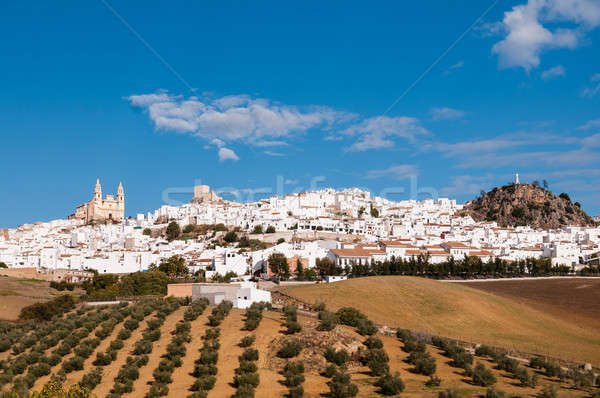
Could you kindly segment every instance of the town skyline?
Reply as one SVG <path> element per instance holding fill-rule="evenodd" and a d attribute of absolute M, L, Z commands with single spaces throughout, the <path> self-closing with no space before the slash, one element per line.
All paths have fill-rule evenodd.
<path fill-rule="evenodd" d="M 69 3 L 60 10 L 43 2 L 8 5 L 0 18 L 7 62 L 0 66 L 5 76 L 1 108 L 4 166 L 0 171 L 1 228 L 66 217 L 76 205 L 89 200 L 88 186 L 99 177 L 107 188 L 123 181 L 127 194 L 126 216 L 149 211 L 164 205 L 163 192 L 180 187 L 191 189 L 197 179 L 217 189 L 263 190 L 284 194 L 310 188 L 311 178 L 325 178 L 319 188 L 363 187 L 376 194 L 393 187 L 404 188 L 393 200 L 410 199 L 412 175 L 420 187 L 430 187 L 442 196 L 464 202 L 491 188 L 508 183 L 517 171 L 523 181 L 547 180 L 553 193 L 566 192 L 591 215 L 600 213 L 600 148 L 599 82 L 600 5 L 592 1 L 578 0 L 573 8 L 563 1 L 520 0 L 485 4 L 467 0 L 457 4 L 327 3 L 308 2 L 294 7 L 269 1 L 245 7 L 226 3 L 211 6 L 178 2 L 143 8 L 143 3 L 106 1 L 89 4 Z"/>

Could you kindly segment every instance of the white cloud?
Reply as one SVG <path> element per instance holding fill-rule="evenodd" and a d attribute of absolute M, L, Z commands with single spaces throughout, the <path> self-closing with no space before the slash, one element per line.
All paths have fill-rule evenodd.
<path fill-rule="evenodd" d="M 600 119 L 595 119 L 589 121 L 583 125 L 579 127 L 578 126 L 578 130 L 585 130 L 600 129 Z"/>
<path fill-rule="evenodd" d="M 196 97 L 184 99 L 179 96 L 171 96 L 166 93 L 131 95 L 128 99 L 132 105 L 146 109 L 157 129 L 188 133 L 210 140 L 217 138 L 224 141 L 243 141 L 249 144 L 265 146 L 271 145 L 278 141 L 270 141 L 269 138 L 285 138 L 294 133 L 300 133 L 316 127 L 327 129 L 334 124 L 351 119 L 352 115 L 344 112 L 337 112 L 327 107 L 312 107 L 302 112 L 295 106 L 280 105 L 264 99 L 253 99 L 245 95 L 224 97 L 214 100 L 202 100 Z"/>
<path fill-rule="evenodd" d="M 418 174 L 418 170 L 416 166 L 407 164 L 403 165 L 393 165 L 386 169 L 378 170 L 371 170 L 366 173 L 365 178 L 373 179 L 386 177 L 398 180 L 409 178 Z"/>
<path fill-rule="evenodd" d="M 498 175 L 491 175 L 489 174 L 482 176 L 465 175 L 455 176 L 450 178 L 450 185 L 447 186 L 440 189 L 440 194 L 447 196 L 455 196 L 469 194 L 478 194 L 482 189 L 484 190 L 489 186 L 493 185 L 493 181 L 497 181 L 499 177 Z"/>
<path fill-rule="evenodd" d="M 237 161 L 240 159 L 239 158 L 233 150 L 224 147 L 220 147 L 218 153 L 219 161 L 222 162 L 228 160 Z"/>
<path fill-rule="evenodd" d="M 447 107 L 435 107 L 431 109 L 431 113 L 434 120 L 438 121 L 441 120 L 452 120 L 459 119 L 465 116 L 465 112 L 464 111 Z"/>
<path fill-rule="evenodd" d="M 284 182 L 285 185 L 295 185 L 299 183 L 299 180 L 295 179 L 286 179 Z"/>
<path fill-rule="evenodd" d="M 420 123 L 418 119 L 404 116 L 398 117 L 377 116 L 369 118 L 342 131 L 343 134 L 358 136 L 358 141 L 347 149 L 351 151 L 363 151 L 368 149 L 372 149 L 393 147 L 396 143 L 390 138 L 403 138 L 411 142 L 415 142 L 417 136 L 424 135 L 429 133 Z"/>
<path fill-rule="evenodd" d="M 264 151 L 265 154 L 271 156 L 278 157 L 282 157 L 285 155 L 282 153 L 277 152 L 266 150 L 268 151 Z"/>
<path fill-rule="evenodd" d="M 574 48 L 580 44 L 586 33 L 600 25 L 600 3 L 594 0 L 528 0 L 526 4 L 517 5 L 505 13 L 501 24 L 502 30 L 506 35 L 504 39 L 493 45 L 492 52 L 498 54 L 500 68 L 521 67 L 528 71 L 540 65 L 540 56 L 543 51 L 554 48 Z"/>
<path fill-rule="evenodd" d="M 546 70 L 541 73 L 541 78 L 544 80 L 548 80 L 559 77 L 564 77 L 566 74 L 565 68 L 561 65 L 556 66 Z"/>
<path fill-rule="evenodd" d="M 600 73 L 595 73 L 590 79 L 591 86 L 584 89 L 582 93 L 583 97 L 591 97 L 595 95 L 600 92 Z"/>

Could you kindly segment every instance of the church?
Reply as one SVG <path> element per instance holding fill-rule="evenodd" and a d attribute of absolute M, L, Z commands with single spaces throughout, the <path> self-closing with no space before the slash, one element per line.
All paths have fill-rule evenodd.
<path fill-rule="evenodd" d="M 76 207 L 76 212 L 72 217 L 76 219 L 83 219 L 86 223 L 95 222 L 116 221 L 120 221 L 124 219 L 124 209 L 125 205 L 124 190 L 121 182 L 119 183 L 116 198 L 112 195 L 107 195 L 103 200 L 102 195 L 102 188 L 99 179 L 97 179 L 94 192 L 94 196 L 92 200 Z"/>

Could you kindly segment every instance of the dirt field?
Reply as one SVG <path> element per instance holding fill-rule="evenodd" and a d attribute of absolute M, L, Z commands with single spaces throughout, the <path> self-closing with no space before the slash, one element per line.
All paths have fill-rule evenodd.
<path fill-rule="evenodd" d="M 347 305 L 358 308 L 379 324 L 422 331 L 462 340 L 499 346 L 517 352 L 535 353 L 578 362 L 590 362 L 595 365 L 600 365 L 600 335 L 596 326 L 597 322 L 582 323 L 563 318 L 555 312 L 547 311 L 544 307 L 530 305 L 456 283 L 443 283 L 422 278 L 389 276 L 361 278 L 330 284 L 282 287 L 281 291 L 309 303 L 323 301 L 333 310 Z M 580 318 L 584 321 L 590 318 Z"/>
<path fill-rule="evenodd" d="M 23 279 L 0 276 L 0 320 L 5 320 L 12 321 L 17 320 L 22 308 L 37 302 L 46 301 L 60 292 L 50 288 L 48 282 L 31 279 Z"/>
<path fill-rule="evenodd" d="M 511 299 L 566 319 L 572 319 L 577 322 L 587 325 L 594 324 L 596 329 L 600 330 L 600 278 L 563 278 L 559 279 L 514 280 L 504 281 L 466 282 L 461 284 Z"/>

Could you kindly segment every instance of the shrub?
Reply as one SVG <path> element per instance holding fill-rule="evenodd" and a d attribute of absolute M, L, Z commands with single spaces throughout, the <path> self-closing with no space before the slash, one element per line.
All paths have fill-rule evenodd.
<path fill-rule="evenodd" d="M 349 360 L 349 356 L 348 352 L 344 349 L 336 350 L 330 347 L 325 350 L 324 356 L 327 361 L 335 364 L 339 366 L 344 364 Z"/>
<path fill-rule="evenodd" d="M 127 330 L 132 331 L 138 328 L 139 326 L 139 321 L 135 319 L 129 319 L 124 322 L 124 328 Z"/>
<path fill-rule="evenodd" d="M 128 329 L 121 329 L 118 334 L 117 337 L 118 340 L 127 340 L 131 335 L 131 331 Z"/>
<path fill-rule="evenodd" d="M 336 314 L 328 311 L 320 311 L 319 314 L 320 323 L 318 327 L 318 330 L 324 331 L 328 331 L 333 330 L 338 323 L 338 319 Z"/>
<path fill-rule="evenodd" d="M 425 385 L 428 387 L 433 387 L 440 386 L 442 381 L 442 380 L 440 377 L 433 375 L 426 381 Z"/>
<path fill-rule="evenodd" d="M 302 386 L 300 385 L 289 389 L 287 398 L 300 398 L 304 396 L 304 390 Z"/>
<path fill-rule="evenodd" d="M 416 352 L 425 352 L 426 350 L 426 345 L 422 342 L 420 342 L 414 339 L 410 340 L 405 340 L 404 343 L 403 349 L 404 351 L 409 353 Z"/>
<path fill-rule="evenodd" d="M 296 321 L 292 321 L 288 320 L 286 323 L 286 325 L 287 331 L 286 329 L 286 334 L 294 334 L 300 332 L 302 329 L 301 324 Z"/>
<path fill-rule="evenodd" d="M 194 370 L 191 374 L 195 377 L 200 377 L 206 375 L 216 375 L 217 373 L 217 369 L 215 365 L 214 364 L 210 364 L 206 365 L 204 364 L 198 363 L 196 364 L 195 365 Z"/>
<path fill-rule="evenodd" d="M 255 349 L 247 348 L 242 354 L 239 358 L 240 362 L 243 361 L 257 361 L 259 357 L 259 351 Z"/>
<path fill-rule="evenodd" d="M 83 368 L 84 363 L 85 359 L 83 357 L 79 356 L 74 356 L 68 360 L 64 362 L 63 361 L 62 369 L 67 373 L 78 370 L 82 370 Z"/>
<path fill-rule="evenodd" d="M 356 396 L 358 392 L 358 388 L 355 384 L 351 383 L 349 374 L 345 372 L 336 372 L 333 376 L 331 381 L 327 383 L 330 389 L 330 396 L 333 398 L 348 398 Z"/>
<path fill-rule="evenodd" d="M 404 383 L 398 374 L 394 375 L 387 374 L 380 377 L 374 384 L 374 385 L 380 389 L 380 393 L 387 396 L 396 395 L 402 392 L 405 387 Z"/>
<path fill-rule="evenodd" d="M 148 354 L 152 352 L 153 346 L 152 342 L 145 340 L 141 340 L 137 342 L 136 342 L 134 346 L 133 354 L 135 355 L 139 355 Z"/>
<path fill-rule="evenodd" d="M 219 351 L 208 348 L 204 348 L 201 350 L 201 354 L 198 362 L 205 365 L 216 364 L 218 360 L 218 352 Z"/>
<path fill-rule="evenodd" d="M 494 388 L 489 388 L 486 392 L 485 398 L 503 398 L 505 397 L 505 393 L 503 391 L 492 389 Z"/>
<path fill-rule="evenodd" d="M 258 373 L 244 373 L 235 376 L 233 381 L 234 387 L 238 388 L 243 385 L 249 385 L 255 388 L 258 386 L 260 381 Z"/>
<path fill-rule="evenodd" d="M 456 389 L 448 389 L 444 391 L 440 391 L 438 394 L 438 398 L 460 398 L 460 394 L 458 390 Z"/>
<path fill-rule="evenodd" d="M 102 378 L 102 368 L 96 368 L 83 376 L 80 382 L 78 383 L 80 387 L 92 390 L 101 382 Z"/>
<path fill-rule="evenodd" d="M 473 376 L 472 374 L 473 384 L 485 387 L 490 386 L 496 383 L 496 378 L 491 371 L 487 368 L 481 363 L 477 363 L 477 364 L 473 370 Z"/>
<path fill-rule="evenodd" d="M 546 385 L 542 390 L 540 394 L 540 397 L 543 398 L 557 398 L 557 394 L 558 395 L 555 387 L 553 386 L 555 385 Z"/>
<path fill-rule="evenodd" d="M 491 347 L 485 345 L 481 345 L 475 349 L 475 355 L 477 356 L 481 356 L 481 357 L 485 356 L 493 358 L 496 358 L 497 354 L 497 352 Z"/>
<path fill-rule="evenodd" d="M 366 335 L 370 336 L 375 334 L 376 332 L 377 334 L 377 328 L 371 320 L 365 319 L 361 319 L 359 320 L 358 321 L 357 328 L 357 332 L 362 335 Z"/>
<path fill-rule="evenodd" d="M 529 366 L 535 369 L 542 369 L 546 366 L 546 362 L 543 358 L 539 357 L 534 357 L 530 359 Z"/>
<path fill-rule="evenodd" d="M 255 341 L 256 337 L 253 335 L 247 335 L 242 338 L 239 345 L 242 347 L 248 347 L 252 345 Z"/>
<path fill-rule="evenodd" d="M 29 373 L 33 374 L 33 375 L 37 378 L 50 374 L 51 370 L 51 366 L 49 364 L 45 363 L 40 363 L 31 367 L 30 368 Z"/>
<path fill-rule="evenodd" d="M 240 385 L 232 396 L 232 398 L 253 398 L 254 396 L 254 387 L 250 385 Z"/>
<path fill-rule="evenodd" d="M 331 364 L 327 366 L 323 372 L 323 376 L 328 378 L 332 378 L 335 374 L 337 372 L 337 368 L 336 365 L 332 364 Z"/>
<path fill-rule="evenodd" d="M 296 387 L 303 383 L 305 380 L 304 374 L 284 373 L 284 374 L 285 379 L 284 384 L 288 387 Z"/>
<path fill-rule="evenodd" d="M 277 356 L 281 358 L 291 358 L 297 356 L 300 352 L 302 348 L 301 344 L 299 342 L 295 341 L 286 341 L 282 346 L 277 353 Z"/>
<path fill-rule="evenodd" d="M 430 354 L 421 355 L 414 363 L 414 371 L 419 374 L 422 374 L 428 376 L 433 375 L 436 371 L 436 360 Z"/>
<path fill-rule="evenodd" d="M 506 372 L 512 373 L 514 374 L 519 366 L 519 362 L 516 359 L 510 358 L 505 355 L 502 355 L 497 361 L 497 365 L 498 369 L 508 371 Z"/>
<path fill-rule="evenodd" d="M 372 349 L 382 349 L 383 347 L 383 343 L 380 339 L 370 336 L 363 343 L 367 348 Z"/>
<path fill-rule="evenodd" d="M 96 355 L 96 359 L 94 360 L 93 365 L 98 366 L 104 366 L 109 365 L 112 361 L 113 359 L 111 355 L 105 353 L 99 352 Z"/>
<path fill-rule="evenodd" d="M 366 319 L 366 316 L 356 309 L 351 307 L 343 307 L 336 312 L 337 318 L 341 324 L 353 327 L 358 327 L 358 321 Z"/>
<path fill-rule="evenodd" d="M 46 302 L 36 303 L 25 307 L 20 311 L 19 319 L 24 320 L 47 321 L 51 320 L 55 316 L 60 315 L 74 308 L 76 303 L 74 296 L 70 295 L 60 295 Z"/>
<path fill-rule="evenodd" d="M 162 370 L 158 368 L 153 371 L 153 376 L 156 382 L 161 383 L 168 384 L 172 382 L 172 378 L 171 376 L 172 372 L 167 370 Z"/>
<path fill-rule="evenodd" d="M 242 360 L 241 362 L 240 360 L 239 366 L 235 371 L 236 374 L 248 373 L 252 373 L 257 372 L 258 368 L 255 362 L 253 361 Z"/>
<path fill-rule="evenodd" d="M 286 373 L 299 374 L 304 373 L 305 370 L 304 363 L 300 361 L 289 361 L 284 367 L 284 373 Z"/>
<path fill-rule="evenodd" d="M 216 377 L 211 375 L 202 375 L 196 379 L 191 388 L 192 391 L 208 391 L 215 387 L 214 386 L 216 382 Z"/>

